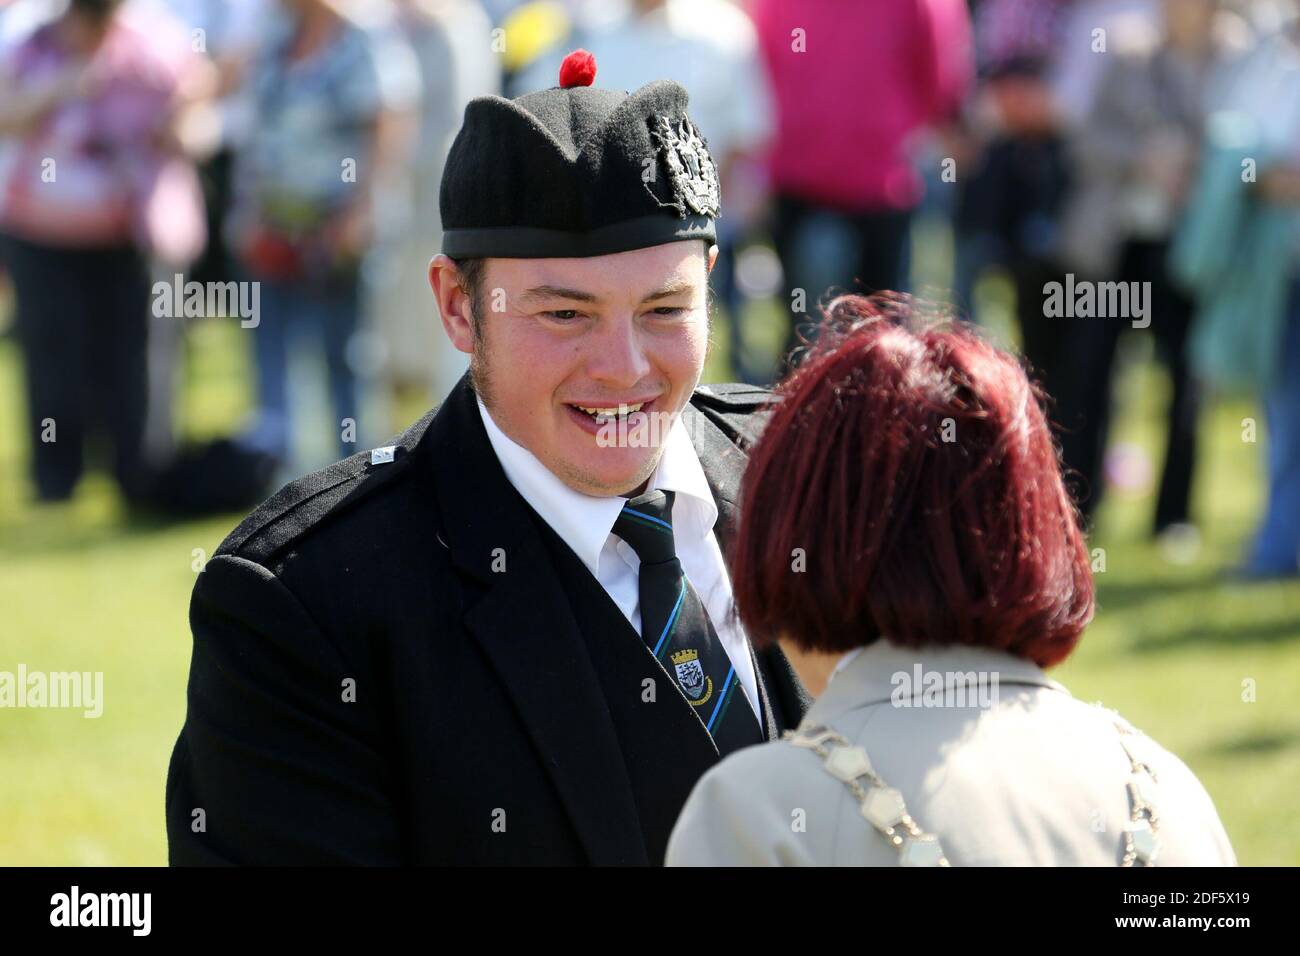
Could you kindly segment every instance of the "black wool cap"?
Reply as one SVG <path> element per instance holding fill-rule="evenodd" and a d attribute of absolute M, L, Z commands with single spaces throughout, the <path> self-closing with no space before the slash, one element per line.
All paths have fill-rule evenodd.
<path fill-rule="evenodd" d="M 688 94 L 677 82 L 654 81 L 632 93 L 591 87 L 595 59 L 583 50 L 568 55 L 560 72 L 561 86 L 508 99 L 493 95 L 471 100 L 445 166 L 440 193 L 444 253 L 454 259 L 484 257 L 535 258 L 599 256 L 683 240 L 716 240 L 714 221 L 719 214 L 719 176 L 704 139 L 687 115 Z"/>

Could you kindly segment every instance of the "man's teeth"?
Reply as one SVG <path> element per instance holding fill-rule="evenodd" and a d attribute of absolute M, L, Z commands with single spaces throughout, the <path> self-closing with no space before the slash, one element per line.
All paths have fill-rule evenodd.
<path fill-rule="evenodd" d="M 639 403 L 632 405 L 621 404 L 616 407 L 603 408 L 580 406 L 575 406 L 586 413 L 598 418 L 623 417 L 633 412 L 639 411 L 645 403 Z"/>

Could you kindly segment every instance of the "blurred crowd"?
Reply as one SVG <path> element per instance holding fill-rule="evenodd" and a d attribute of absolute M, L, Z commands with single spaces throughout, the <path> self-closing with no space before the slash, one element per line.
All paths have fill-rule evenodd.
<path fill-rule="evenodd" d="M 1255 576 L 1297 575 L 1300 558 L 1300 19 L 1290 0 L 216 0 L 0 0 L 0 264 L 12 289 L 12 330 L 22 355 L 35 492 L 44 501 L 71 496 L 88 445 L 106 445 L 127 499 L 184 506 L 197 487 L 246 482 L 251 496 L 276 474 L 304 469 L 297 379 L 306 356 L 318 356 L 330 412 L 327 454 L 348 455 L 389 435 L 401 408 L 440 401 L 467 366 L 442 335 L 426 280 L 427 260 L 440 249 L 437 183 L 467 100 L 553 86 L 563 54 L 580 46 L 596 54 L 597 85 L 630 90 L 663 76 L 682 82 L 721 174 L 723 205 L 713 289 L 718 319 L 727 323 L 734 377 L 771 384 L 799 359 L 827 290 L 910 289 L 918 221 L 943 224 L 953 307 L 976 320 L 976 289 L 989 274 L 1009 279 L 1022 352 L 1048 394 L 1080 509 L 1091 518 L 1107 485 L 1104 453 L 1115 397 L 1110 385 L 1122 334 L 1149 336 L 1172 384 L 1152 535 L 1190 534 L 1200 412 L 1216 393 L 1250 393 L 1263 407 L 1267 506 L 1242 571 Z M 255 410 L 242 431 L 217 447 L 177 450 L 173 403 L 185 334 L 195 318 L 238 320 L 249 332 Z M 1046 307 L 1053 282 L 1069 290 L 1108 283 L 1150 284 L 1126 315 L 1097 317 Z M 765 355 L 752 324 L 774 298 L 787 322 L 781 349 Z M 258 290 L 189 303 L 189 282 L 205 289 Z"/>

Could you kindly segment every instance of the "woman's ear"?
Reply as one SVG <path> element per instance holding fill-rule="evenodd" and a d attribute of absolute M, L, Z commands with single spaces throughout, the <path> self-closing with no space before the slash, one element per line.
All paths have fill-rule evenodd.
<path fill-rule="evenodd" d="M 443 327 L 455 348 L 468 354 L 474 354 L 474 334 L 471 296 L 463 286 L 463 278 L 454 260 L 441 252 L 430 261 L 428 273 L 429 283 L 437 303 Z"/>

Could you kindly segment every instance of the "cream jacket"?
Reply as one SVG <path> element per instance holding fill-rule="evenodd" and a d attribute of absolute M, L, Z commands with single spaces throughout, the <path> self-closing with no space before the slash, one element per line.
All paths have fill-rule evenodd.
<path fill-rule="evenodd" d="M 1181 760 L 1142 734 L 1121 735 L 1112 712 L 1077 700 L 1030 661 L 982 647 L 902 649 L 881 641 L 860 651 L 833 677 L 800 726 L 827 726 L 864 749 L 879 780 L 899 793 L 917 827 L 936 838 L 949 865 L 1117 866 L 1124 856 L 1134 801 L 1127 784 L 1136 777 L 1148 777 L 1138 785 L 1156 811 L 1154 866 L 1236 865 L 1234 853 L 1208 793 Z M 739 750 L 716 766 L 695 787 L 670 838 L 667 865 L 900 865 L 904 854 L 862 815 L 859 800 L 814 751 L 783 740 Z M 1149 766 L 1154 780 L 1134 768 L 1134 759 Z M 870 777 L 855 780 L 869 794 Z"/>

